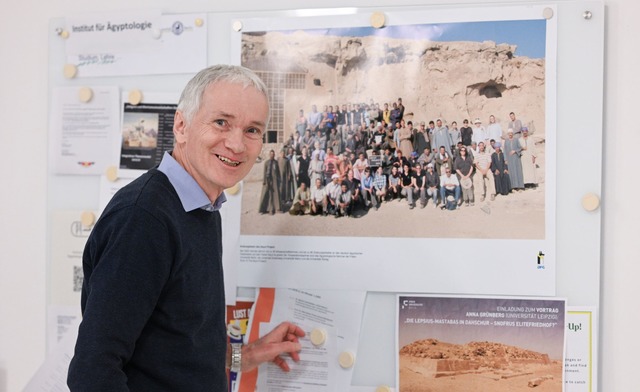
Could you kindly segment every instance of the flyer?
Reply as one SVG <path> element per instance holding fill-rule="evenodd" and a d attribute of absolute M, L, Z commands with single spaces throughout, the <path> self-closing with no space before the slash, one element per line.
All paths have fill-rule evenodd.
<path fill-rule="evenodd" d="M 397 295 L 397 391 L 404 392 L 429 390 L 434 391 L 461 392 L 465 391 L 498 392 L 530 391 L 534 386 L 546 391 L 563 391 L 564 354 L 565 350 L 565 318 L 566 300 L 554 298 L 514 298 L 411 296 Z"/>

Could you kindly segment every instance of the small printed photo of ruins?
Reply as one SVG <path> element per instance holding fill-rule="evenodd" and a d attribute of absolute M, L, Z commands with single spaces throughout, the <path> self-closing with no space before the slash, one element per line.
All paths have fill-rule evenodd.
<path fill-rule="evenodd" d="M 546 94 L 556 89 L 547 83 L 548 64 L 547 33 L 545 20 L 498 20 L 479 22 L 386 26 L 381 29 L 361 27 L 268 31 L 246 31 L 242 33 L 241 64 L 255 71 L 266 82 L 270 100 L 270 119 L 261 156 L 243 183 L 241 219 L 241 235 L 506 239 L 545 239 L 547 226 L 555 219 L 549 208 L 554 185 L 545 181 L 555 170 L 555 157 L 547 153 L 549 143 L 555 142 L 555 129 L 547 129 L 547 124 L 554 124 L 555 111 L 547 108 Z M 496 149 L 492 140 L 501 145 L 496 168 L 481 176 L 475 168 L 471 181 L 461 182 L 459 199 L 453 190 L 443 197 L 416 192 L 412 201 L 400 194 L 386 194 L 375 207 L 355 198 L 352 210 L 337 215 L 356 219 L 329 220 L 321 214 L 312 214 L 307 206 L 294 207 L 300 183 L 306 182 L 306 190 L 314 194 L 315 176 L 320 176 L 323 188 L 338 170 L 341 183 L 348 178 L 348 169 L 361 170 L 358 153 L 363 152 L 372 177 L 384 151 L 379 140 L 388 141 L 392 160 L 400 149 L 412 166 L 419 161 L 426 173 L 428 162 L 432 162 L 437 175 L 445 173 L 438 160 L 442 139 L 436 134 L 440 126 L 451 139 L 451 145 L 446 148 L 450 164 L 454 166 L 462 143 L 466 145 L 467 156 L 481 150 L 475 142 L 484 141 L 488 166 Z M 411 138 L 408 144 L 393 141 L 396 123 L 388 118 L 402 105 L 400 127 L 410 128 Z M 459 205 L 454 214 L 443 208 L 451 198 Z M 425 147 L 423 141 L 428 141 L 433 151 L 421 161 Z M 463 128 L 472 129 L 476 136 L 458 136 Z M 374 135 L 380 125 L 389 137 Z M 325 160 L 330 146 L 336 159 Z M 323 119 L 319 127 L 313 124 L 316 118 Z M 385 166 L 387 185 L 391 175 Z M 314 154 L 319 139 L 321 152 Z M 303 155 L 300 147 L 305 145 L 309 148 Z"/>
<path fill-rule="evenodd" d="M 398 296 L 398 356 L 397 361 L 399 392 L 465 392 L 469 391 L 490 392 L 539 391 L 562 392 L 564 352 L 564 323 L 565 301 L 559 300 L 476 298 L 410 297 Z"/>

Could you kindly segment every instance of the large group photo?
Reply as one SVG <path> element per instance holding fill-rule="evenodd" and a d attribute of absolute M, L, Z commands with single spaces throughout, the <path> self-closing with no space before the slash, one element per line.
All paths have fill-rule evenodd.
<path fill-rule="evenodd" d="M 271 90 L 271 119 L 260 160 L 243 183 L 241 235 L 481 238 L 510 239 L 545 239 L 546 170 L 556 170 L 548 166 L 545 153 L 548 140 L 545 104 L 545 21 L 525 20 L 386 27 L 382 29 L 364 28 L 258 32 L 242 34 L 242 65 L 257 71 Z"/>

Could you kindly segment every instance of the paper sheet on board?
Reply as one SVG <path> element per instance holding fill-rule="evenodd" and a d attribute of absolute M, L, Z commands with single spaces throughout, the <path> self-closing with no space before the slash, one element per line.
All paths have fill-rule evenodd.
<path fill-rule="evenodd" d="M 51 109 L 51 126 L 50 157 L 52 161 L 51 165 L 55 174 L 95 175 L 103 173 L 107 167 L 113 163 L 115 148 L 119 140 L 120 113 L 119 108 L 119 88 L 114 86 L 91 86 L 92 96 L 88 103 L 80 100 L 80 87 L 60 87 L 53 90 Z"/>

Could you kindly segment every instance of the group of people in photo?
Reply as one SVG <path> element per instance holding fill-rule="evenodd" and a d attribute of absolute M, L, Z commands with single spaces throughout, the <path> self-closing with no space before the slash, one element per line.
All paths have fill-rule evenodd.
<path fill-rule="evenodd" d="M 307 116 L 301 108 L 293 131 L 279 151 L 271 150 L 264 163 L 263 182 L 259 208 L 260 214 L 288 212 L 292 215 L 327 215 L 352 217 L 355 210 L 377 210 L 385 203 L 395 200 L 407 202 L 409 209 L 424 208 L 429 204 L 436 208 L 456 210 L 464 206 L 474 206 L 476 202 L 493 201 L 498 194 L 503 196 L 537 187 L 537 159 L 536 146 L 527 129 L 512 111 L 505 130 L 492 114 L 485 127 L 481 118 L 475 118 L 472 124 L 465 118 L 460 128 L 455 120 L 448 124 L 442 119 L 415 124 L 405 120 L 405 108 L 400 97 L 395 103 L 384 103 L 381 108 L 378 103 L 326 106 L 321 113 L 314 104 Z"/>

